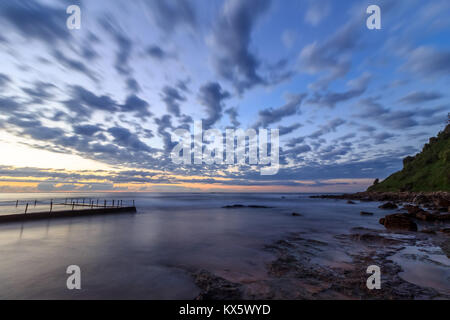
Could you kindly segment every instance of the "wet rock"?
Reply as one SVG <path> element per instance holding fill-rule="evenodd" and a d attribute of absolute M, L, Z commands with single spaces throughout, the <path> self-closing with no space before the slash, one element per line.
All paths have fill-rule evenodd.
<path fill-rule="evenodd" d="M 367 234 L 353 234 L 350 236 L 352 240 L 364 242 L 371 244 L 392 245 L 397 245 L 402 244 L 402 241 L 393 239 L 387 238 L 383 236 L 375 234 L 365 233 Z"/>
<path fill-rule="evenodd" d="M 297 217 L 302 217 L 303 215 L 299 213 L 294 212 L 290 215 Z"/>
<path fill-rule="evenodd" d="M 419 211 L 415 214 L 415 218 L 416 218 L 423 221 L 434 221 L 436 220 L 436 216 L 426 211 L 422 210 L 420 211 Z"/>
<path fill-rule="evenodd" d="M 438 231 L 440 231 L 440 232 L 450 236 L 450 228 L 445 228 Z"/>
<path fill-rule="evenodd" d="M 354 204 L 356 203 L 350 200 L 349 201 L 348 199 L 347 204 Z"/>
<path fill-rule="evenodd" d="M 197 300 L 239 300 L 243 298 L 243 292 L 241 284 L 234 283 L 227 280 L 223 278 L 217 276 L 205 270 L 202 270 L 194 275 L 194 280 L 196 284 L 202 291 L 196 299 Z"/>
<path fill-rule="evenodd" d="M 365 216 L 373 216 L 374 214 L 370 212 L 361 211 L 360 214 L 360 215 Z"/>
<path fill-rule="evenodd" d="M 441 221 L 450 221 L 450 214 L 441 214 L 443 215 L 436 216 L 436 220 Z"/>
<path fill-rule="evenodd" d="M 409 217 L 403 214 L 391 214 L 393 215 L 388 215 L 384 218 L 380 219 L 379 223 L 383 225 L 388 229 L 394 229 L 412 231 L 418 231 L 417 224 L 412 221 Z"/>
<path fill-rule="evenodd" d="M 426 204 L 430 202 L 430 199 L 426 196 L 423 194 L 418 194 L 418 195 L 414 197 L 413 202 L 417 204 Z"/>
<path fill-rule="evenodd" d="M 435 198 L 433 202 L 435 207 L 440 208 L 446 208 L 450 207 L 450 201 L 449 199 L 441 198 Z"/>
<path fill-rule="evenodd" d="M 408 211 L 409 214 L 414 215 L 418 212 L 422 211 L 424 210 L 419 207 L 420 206 L 409 205 L 405 205 L 403 208 L 403 209 Z"/>
<path fill-rule="evenodd" d="M 378 207 L 381 209 L 397 209 L 398 207 L 397 205 L 391 202 L 388 202 L 382 205 Z"/>
<path fill-rule="evenodd" d="M 433 230 L 425 229 L 421 231 L 422 233 L 435 235 L 437 233 Z"/>

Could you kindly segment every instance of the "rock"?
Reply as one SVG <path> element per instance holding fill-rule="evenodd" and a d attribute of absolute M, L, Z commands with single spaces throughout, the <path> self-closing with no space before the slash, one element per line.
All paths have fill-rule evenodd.
<path fill-rule="evenodd" d="M 379 208 L 384 209 L 397 209 L 398 207 L 397 205 L 391 202 L 388 202 L 380 206 L 379 207 Z"/>
<path fill-rule="evenodd" d="M 347 204 L 354 204 L 356 203 L 350 200 L 349 201 L 348 199 Z"/>
<path fill-rule="evenodd" d="M 406 205 L 402 208 L 406 210 L 407 210 L 409 214 L 414 215 L 418 212 L 423 211 L 419 206 L 407 205 Z"/>
<path fill-rule="evenodd" d="M 416 218 L 423 221 L 435 221 L 437 216 L 434 215 L 426 211 L 422 210 L 415 213 L 415 218 Z"/>
<path fill-rule="evenodd" d="M 299 213 L 294 212 L 293 211 L 292 216 L 300 217 L 303 216 L 303 215 Z"/>
<path fill-rule="evenodd" d="M 433 235 L 437 233 L 433 230 L 425 229 L 421 231 L 422 233 L 429 234 L 433 234 Z"/>
<path fill-rule="evenodd" d="M 436 216 L 436 220 L 441 221 L 450 221 L 450 214 L 441 214 L 443 215 Z"/>
<path fill-rule="evenodd" d="M 375 234 L 365 233 L 367 234 L 353 234 L 349 237 L 353 240 L 356 241 L 364 242 L 372 244 L 391 245 L 397 245 L 402 243 L 400 240 L 392 239 L 387 238 L 383 236 Z"/>
<path fill-rule="evenodd" d="M 360 215 L 365 216 L 373 216 L 374 214 L 370 212 L 366 212 L 362 211 L 361 210 Z"/>
<path fill-rule="evenodd" d="M 450 207 L 450 200 L 444 198 L 438 197 L 433 200 L 434 206 L 438 208 L 446 208 Z"/>
<path fill-rule="evenodd" d="M 232 209 L 245 208 L 260 209 L 264 209 L 271 208 L 271 207 L 256 205 L 249 205 L 247 206 L 239 204 L 233 204 L 235 205 L 230 205 L 224 206 L 221 208 L 228 209 Z"/>
<path fill-rule="evenodd" d="M 239 204 L 236 204 L 232 205 L 228 205 L 221 208 L 230 209 L 239 208 L 243 208 L 246 206 Z"/>
<path fill-rule="evenodd" d="M 440 232 L 450 236 L 450 228 L 445 228 L 438 231 L 440 231 Z"/>
<path fill-rule="evenodd" d="M 380 219 L 379 223 L 383 225 L 388 229 L 395 229 L 411 231 L 418 231 L 417 224 L 412 221 L 409 217 L 403 214 L 391 214 L 393 215 L 388 215 L 384 218 Z"/>
<path fill-rule="evenodd" d="M 426 196 L 422 194 L 418 194 L 413 200 L 414 203 L 419 204 L 425 204 L 430 202 L 430 199 Z"/>
<path fill-rule="evenodd" d="M 194 279 L 196 284 L 202 291 L 196 299 L 197 300 L 241 300 L 243 296 L 242 284 L 233 283 L 223 278 L 217 276 L 207 271 L 203 270 L 194 275 Z"/>

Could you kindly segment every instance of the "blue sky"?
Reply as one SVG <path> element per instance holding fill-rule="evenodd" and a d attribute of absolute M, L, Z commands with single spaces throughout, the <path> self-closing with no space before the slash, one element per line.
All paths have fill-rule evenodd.
<path fill-rule="evenodd" d="M 2 1 L 0 5 L 0 147 L 4 150 L 0 162 L 0 192 L 34 191 L 83 191 L 87 190 L 118 191 L 298 191 L 319 192 L 364 190 L 375 178 L 384 178 L 401 167 L 403 157 L 418 152 L 426 141 L 444 127 L 450 107 L 448 88 L 450 72 L 450 3 L 446 1 L 409 1 L 256 0 L 190 1 L 186 0 L 98 1 Z M 176 166 L 170 160 L 170 132 L 179 127 L 192 129 L 194 120 L 202 120 L 217 129 L 261 127 L 281 130 L 281 158 L 283 165 L 277 176 L 261 176 L 256 167 Z M 66 28 L 66 7 L 72 4 L 80 5 L 82 15 L 80 31 Z M 381 6 L 382 30 L 368 30 L 366 8 L 372 4 Z"/>

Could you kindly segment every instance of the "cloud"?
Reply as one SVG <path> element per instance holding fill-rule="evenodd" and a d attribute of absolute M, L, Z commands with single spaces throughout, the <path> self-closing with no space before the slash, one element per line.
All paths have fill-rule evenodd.
<path fill-rule="evenodd" d="M 317 105 L 321 107 L 325 107 L 334 108 L 336 104 L 350 100 L 360 96 L 367 90 L 368 84 L 372 78 L 371 74 L 366 72 L 358 78 L 348 82 L 350 89 L 344 92 L 338 92 L 340 93 L 332 92 L 327 92 L 323 94 L 316 92 L 307 102 L 311 104 Z"/>
<path fill-rule="evenodd" d="M 73 127 L 75 133 L 80 135 L 87 136 L 92 136 L 97 133 L 103 131 L 101 127 L 96 125 L 77 125 Z"/>
<path fill-rule="evenodd" d="M 186 101 L 186 98 L 180 94 L 180 93 L 176 88 L 169 86 L 165 86 L 162 91 L 161 96 L 162 100 L 165 102 L 167 109 L 168 112 L 173 115 L 177 117 L 181 117 L 180 107 L 180 103 Z"/>
<path fill-rule="evenodd" d="M 330 13 L 331 11 L 331 7 L 330 3 L 326 0 L 313 0 L 315 1 L 310 1 L 310 4 L 308 9 L 305 15 L 305 21 L 310 24 L 310 25 L 315 26 L 319 25 Z"/>
<path fill-rule="evenodd" d="M 229 108 L 224 112 L 229 116 L 231 124 L 236 128 L 237 128 L 240 126 L 240 122 L 238 120 L 238 113 L 237 108 Z"/>
<path fill-rule="evenodd" d="M 132 151 L 143 152 L 152 152 L 152 148 L 151 148 L 141 141 L 135 134 L 131 133 L 128 129 L 121 127 L 114 127 L 107 130 L 114 138 L 114 142 L 120 146 L 125 147 Z"/>
<path fill-rule="evenodd" d="M 173 55 L 167 52 L 160 47 L 156 45 L 151 45 L 151 46 L 147 48 L 146 53 L 151 57 L 158 60 L 165 60 L 165 59 L 173 57 Z"/>
<path fill-rule="evenodd" d="M 68 57 L 59 50 L 55 49 L 54 51 L 53 49 L 53 57 L 61 64 L 67 68 L 68 68 L 74 71 L 79 72 L 85 75 L 93 81 L 97 83 L 98 79 L 94 72 L 87 67 L 83 62 Z"/>
<path fill-rule="evenodd" d="M 377 134 L 373 136 L 374 141 L 374 145 L 375 143 L 377 145 L 386 143 L 387 140 L 391 140 L 390 139 L 395 137 L 395 135 L 385 132 L 383 133 Z"/>
<path fill-rule="evenodd" d="M 32 99 L 28 102 L 30 103 L 37 104 L 41 104 L 45 101 L 44 100 L 52 98 L 54 96 L 52 92 L 49 91 L 56 88 L 56 86 L 50 83 L 41 81 L 35 81 L 33 85 L 33 88 L 22 88 L 22 92 L 23 91 Z"/>
<path fill-rule="evenodd" d="M 429 47 L 421 46 L 408 53 L 408 58 L 406 63 L 402 66 L 401 70 L 411 72 L 421 77 L 437 77 L 446 76 L 450 75 L 450 51 L 439 51 L 435 49 Z"/>
<path fill-rule="evenodd" d="M 66 103 L 67 106 L 74 111 L 79 112 L 95 110 L 100 110 L 112 112 L 114 111 L 118 111 L 118 105 L 116 101 L 106 95 L 98 96 L 92 92 L 78 85 L 70 87 L 70 89 L 72 98 L 71 102 L 75 103 Z M 82 108 L 87 106 L 87 110 Z M 81 105 L 81 110 L 79 109 Z"/>
<path fill-rule="evenodd" d="M 300 70 L 310 74 L 326 73 L 322 76 L 314 83 L 310 87 L 317 89 L 326 89 L 332 81 L 343 77 L 349 72 L 351 65 L 351 55 L 357 47 L 360 41 L 362 19 L 358 16 L 347 23 L 322 43 L 316 41 L 304 47 L 301 52 L 298 59 Z"/>
<path fill-rule="evenodd" d="M 249 49 L 253 29 L 257 21 L 269 8 L 271 0 L 248 0 L 244 1 L 234 0 L 226 0 L 224 4 L 213 33 L 212 40 L 216 52 L 215 63 L 216 70 L 220 76 L 230 81 L 240 93 L 257 85 L 265 82 L 258 72 L 260 61 Z"/>
<path fill-rule="evenodd" d="M 132 40 L 128 38 L 123 30 L 119 28 L 118 24 L 111 16 L 107 16 L 99 20 L 104 29 L 112 36 L 115 41 L 118 48 L 116 53 L 115 68 L 118 73 L 124 76 L 129 76 L 132 74 L 132 70 L 129 64 L 130 59 L 132 54 L 133 46 Z"/>
<path fill-rule="evenodd" d="M 131 77 L 129 77 L 126 82 L 127 87 L 130 92 L 135 93 L 135 94 L 140 92 L 141 90 L 141 88 L 137 80 Z"/>
<path fill-rule="evenodd" d="M 66 26 L 66 19 L 65 8 L 61 7 L 53 7 L 34 0 L 22 0 L 20 1 L 3 1 L 0 7 L 0 15 L 1 19 L 14 27 L 25 39 L 33 39 L 41 41 L 54 48 L 55 41 L 68 41 L 72 37 Z"/>
<path fill-rule="evenodd" d="M 5 87 L 11 82 L 11 78 L 7 75 L 2 73 L 0 73 L 0 89 L 4 88 Z"/>
<path fill-rule="evenodd" d="M 345 124 L 346 122 L 345 120 L 338 118 L 336 118 L 323 125 L 320 126 L 320 129 L 308 136 L 308 138 L 316 139 L 322 136 L 331 132 L 336 132 L 337 128 Z"/>
<path fill-rule="evenodd" d="M 416 92 L 411 93 L 400 99 L 399 102 L 403 103 L 404 104 L 418 104 L 431 101 L 437 100 L 443 97 L 442 96 L 441 94 L 436 92 L 420 92 L 416 91 Z"/>
<path fill-rule="evenodd" d="M 204 85 L 200 88 L 199 99 L 201 104 L 206 107 L 207 118 L 203 119 L 203 123 L 204 127 L 208 129 L 214 125 L 218 121 L 222 118 L 224 106 L 224 100 L 225 100 L 231 97 L 229 93 L 223 90 L 219 83 L 211 82 Z"/>
<path fill-rule="evenodd" d="M 176 143 L 172 142 L 172 139 L 171 134 L 165 130 L 169 129 L 173 130 L 174 128 L 171 121 L 171 116 L 169 115 L 165 115 L 160 118 L 155 118 L 154 121 L 157 125 L 158 127 L 157 131 L 160 137 L 161 136 L 162 137 L 164 146 L 164 150 L 167 152 L 171 152 L 176 144 Z"/>
<path fill-rule="evenodd" d="M 303 126 L 302 125 L 297 123 L 289 126 L 279 126 L 279 132 L 280 136 L 286 135 L 291 133 Z"/>
<path fill-rule="evenodd" d="M 131 112 L 136 114 L 137 116 L 142 117 L 149 117 L 153 114 L 149 111 L 149 104 L 145 101 L 133 94 L 133 95 L 128 96 L 124 104 L 120 105 L 120 111 L 123 112 Z"/>
<path fill-rule="evenodd" d="M 292 48 L 295 43 L 297 36 L 298 35 L 294 32 L 296 31 L 288 30 L 284 30 L 281 37 L 281 40 L 284 46 L 288 49 Z"/>
<path fill-rule="evenodd" d="M 259 111 L 258 118 L 257 122 L 253 126 L 253 128 L 266 128 L 270 125 L 277 122 L 281 121 L 283 118 L 297 114 L 300 112 L 300 107 L 302 103 L 306 96 L 306 94 L 299 94 L 295 95 L 288 95 L 286 99 L 286 104 L 278 108 L 270 108 Z"/>
<path fill-rule="evenodd" d="M 167 0 L 163 1 L 157 0 L 143 0 L 143 3 L 149 8 L 149 12 L 160 29 L 167 33 L 171 33 L 180 26 L 189 26 L 194 29 L 196 27 L 197 21 L 196 13 L 190 2 L 186 0 Z"/>

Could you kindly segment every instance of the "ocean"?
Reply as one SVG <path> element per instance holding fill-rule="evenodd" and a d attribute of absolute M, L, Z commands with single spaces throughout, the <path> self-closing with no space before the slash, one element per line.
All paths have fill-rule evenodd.
<path fill-rule="evenodd" d="M 340 236 L 350 234 L 356 230 L 372 230 L 391 238 L 414 237 L 411 233 L 388 233 L 377 220 L 394 210 L 381 210 L 378 202 L 358 202 L 352 205 L 343 200 L 311 199 L 309 194 L 224 193 L 110 193 L 62 194 L 0 194 L 0 214 L 21 213 L 26 202 L 32 210 L 46 209 L 50 198 L 56 203 L 75 198 L 136 201 L 137 213 L 46 220 L 0 225 L 0 299 L 193 299 L 201 292 L 193 277 L 194 272 L 204 270 L 235 283 L 262 283 L 270 277 L 268 266 L 278 257 L 267 247 L 294 234 L 327 244 L 313 255 L 305 255 L 317 265 L 344 269 L 352 266 L 354 253 L 368 250 L 367 246 L 357 243 L 345 246 L 339 241 Z M 401 267 L 400 278 L 416 285 L 432 289 L 442 294 L 450 294 L 450 260 L 439 247 L 430 243 L 407 246 L 390 258 Z M 68 290 L 66 268 L 75 264 L 81 268 L 81 290 Z M 264 206 L 269 208 L 222 208 L 234 204 Z M 374 216 L 361 216 L 360 211 L 373 212 Z M 34 199 L 41 203 L 34 209 Z M 19 208 L 15 208 L 16 200 L 20 200 Z M 302 216 L 293 216 L 294 211 Z M 361 275 L 362 280 L 369 275 Z"/>

